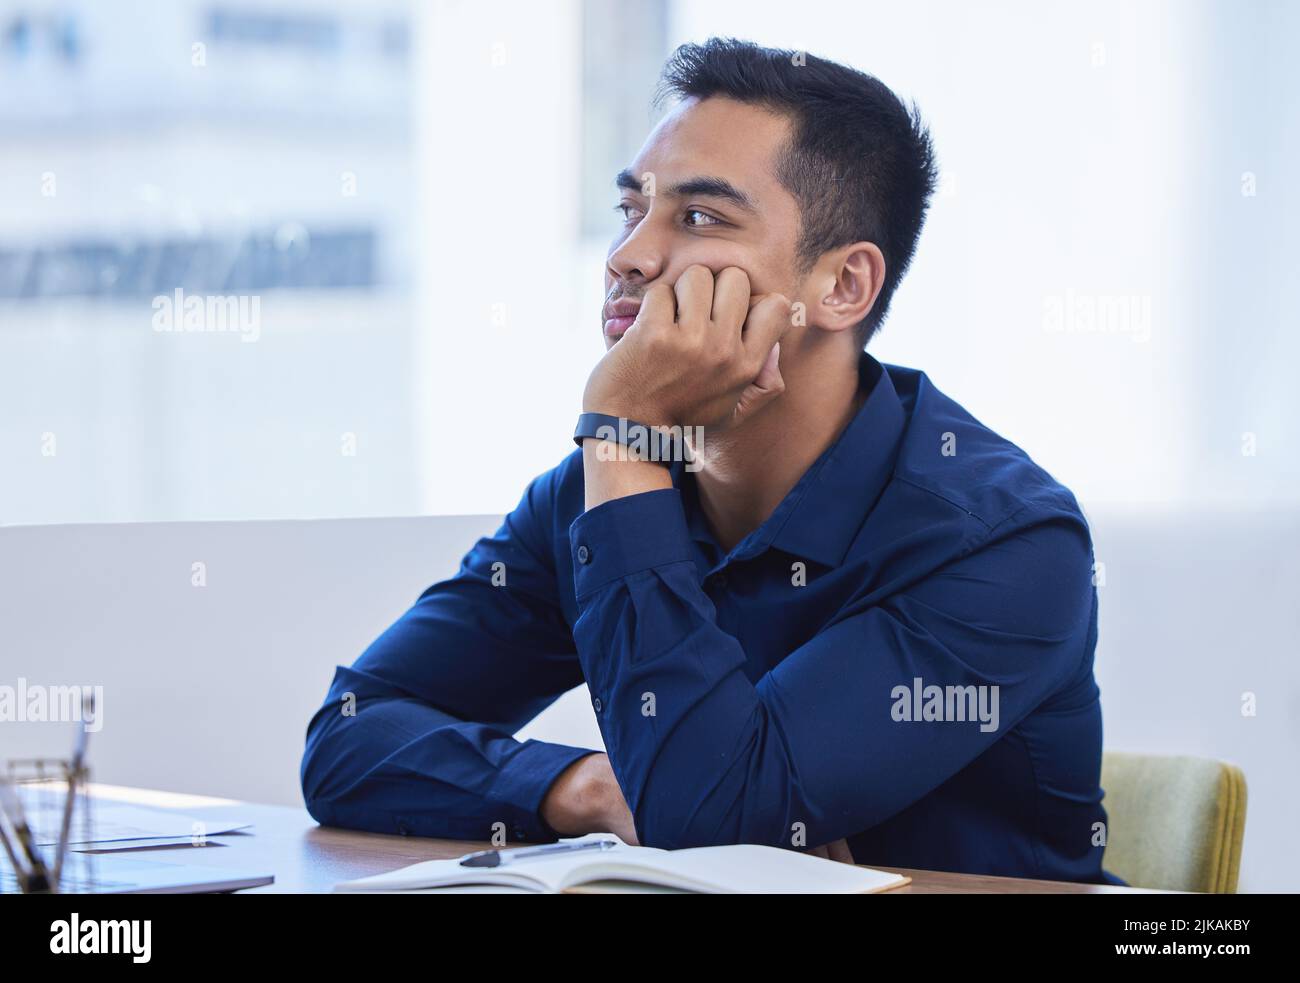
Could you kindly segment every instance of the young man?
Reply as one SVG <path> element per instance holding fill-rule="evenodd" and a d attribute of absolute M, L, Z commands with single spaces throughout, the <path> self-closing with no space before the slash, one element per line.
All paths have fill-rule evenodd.
<path fill-rule="evenodd" d="M 534 842 L 599 830 L 661 848 L 751 841 L 864 863 L 1119 884 L 1102 870 L 1101 713 L 1092 667 L 1097 622 L 1089 531 L 1073 496 L 1009 442 L 990 432 L 916 370 L 881 365 L 864 352 L 914 252 L 936 176 L 930 141 L 919 119 L 876 79 L 819 58 L 718 39 L 678 49 L 664 70 L 663 90 L 679 99 L 617 181 L 624 222 L 608 256 L 602 327 L 607 350 L 587 382 L 575 453 L 531 484 L 497 533 L 476 543 L 453 578 L 434 585 L 349 668 L 339 667 L 325 704 L 310 723 L 301 777 L 308 810 L 321 823 L 392 833 Z M 512 734 L 557 697 L 585 680 L 607 752 L 512 739 Z M 645 428 L 686 428 L 691 457 L 664 465 L 649 448 Z"/>

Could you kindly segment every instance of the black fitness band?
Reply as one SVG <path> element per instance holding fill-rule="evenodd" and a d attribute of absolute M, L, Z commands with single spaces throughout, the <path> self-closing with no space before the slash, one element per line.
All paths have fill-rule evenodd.
<path fill-rule="evenodd" d="M 626 446 L 635 443 L 645 456 L 639 458 L 671 468 L 673 462 L 684 454 L 684 447 L 680 452 L 675 445 L 680 441 L 684 444 L 679 430 L 677 436 L 631 420 L 606 414 L 588 412 L 580 415 L 574 434 L 574 442 L 581 447 L 584 437 L 612 441 Z"/>

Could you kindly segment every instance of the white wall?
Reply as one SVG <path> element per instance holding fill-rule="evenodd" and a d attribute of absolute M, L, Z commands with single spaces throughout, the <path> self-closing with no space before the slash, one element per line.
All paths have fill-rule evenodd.
<path fill-rule="evenodd" d="M 515 1 L 497 4 L 431 4 L 420 21 L 417 126 L 419 151 L 421 255 L 419 327 L 412 367 L 423 511 L 437 513 L 505 511 L 514 506 L 529 478 L 555 465 L 568 450 L 585 380 L 602 350 L 600 332 L 601 279 L 576 263 L 581 67 L 578 4 L 572 0 L 541 4 Z"/>

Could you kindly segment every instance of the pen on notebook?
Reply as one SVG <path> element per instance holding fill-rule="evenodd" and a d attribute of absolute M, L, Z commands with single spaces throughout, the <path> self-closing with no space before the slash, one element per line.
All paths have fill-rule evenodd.
<path fill-rule="evenodd" d="M 620 844 L 615 840 L 594 840 L 580 843 L 559 843 L 536 847 L 522 848 L 507 851 L 493 850 L 481 851 L 469 854 L 460 860 L 460 865 L 468 867 L 497 867 L 510 863 L 551 854 L 595 849 L 599 850 L 612 849 Z"/>

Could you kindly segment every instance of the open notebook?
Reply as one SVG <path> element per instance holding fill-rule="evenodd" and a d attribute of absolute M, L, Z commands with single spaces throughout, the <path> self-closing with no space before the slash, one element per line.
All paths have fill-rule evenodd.
<path fill-rule="evenodd" d="M 771 847 L 739 845 L 668 850 L 628 846 L 610 834 L 602 833 L 562 840 L 567 843 L 614 839 L 616 845 L 610 849 L 561 853 L 542 858 L 522 859 L 491 868 L 464 867 L 456 859 L 425 861 L 396 871 L 338 884 L 336 892 L 421 892 L 480 888 L 541 893 L 605 891 L 680 891 L 704 893 L 876 893 L 909 883 L 908 877 Z"/>

